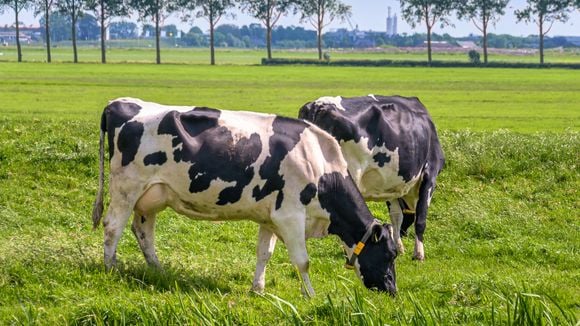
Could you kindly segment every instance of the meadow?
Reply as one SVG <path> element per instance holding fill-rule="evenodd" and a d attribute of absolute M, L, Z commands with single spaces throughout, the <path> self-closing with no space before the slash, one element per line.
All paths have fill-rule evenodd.
<path fill-rule="evenodd" d="M 330 55 L 332 60 L 400 60 L 427 61 L 427 55 L 426 50 L 387 47 L 370 50 L 366 49 L 328 49 L 324 51 Z M 138 40 L 130 43 L 109 41 L 107 52 L 107 62 L 112 63 L 155 63 L 155 44 L 150 40 Z M 180 48 L 165 44 L 161 49 L 161 63 L 186 64 L 209 64 L 209 48 Z M 266 49 L 249 49 L 227 48 L 217 47 L 216 52 L 216 60 L 217 64 L 236 65 L 243 65 L 260 64 L 262 58 L 266 57 Z M 512 53 L 502 50 L 490 50 L 489 62 L 508 62 L 539 63 L 539 54 L 532 50 L 524 50 Z M 580 49 L 547 49 L 545 56 L 546 63 L 580 63 Z M 100 63 L 101 57 L 99 45 L 94 42 L 86 43 L 81 42 L 78 49 L 79 62 L 88 63 Z M 295 50 L 273 49 L 273 58 L 317 59 L 317 49 L 301 49 Z M 468 62 L 467 50 L 458 50 L 454 51 L 434 49 L 433 60 L 440 61 L 451 61 Z M 23 45 L 22 53 L 24 62 L 46 62 L 46 49 L 37 45 Z M 73 62 L 73 54 L 71 44 L 61 43 L 52 49 L 52 62 Z M 17 58 L 15 46 L 0 47 L 0 61 L 15 62 Z M 483 54 L 480 49 L 481 56 L 483 61 Z"/>
<path fill-rule="evenodd" d="M 573 70 L 305 67 L 300 66 L 266 67 L 249 65 L 117 64 L 57 64 L 0 62 L 0 324 L 210 324 L 433 325 L 506 325 L 576 325 L 580 319 L 579 155 L 580 151 L 580 75 Z M 102 261 L 102 228 L 92 232 L 90 214 L 97 187 L 99 122 L 102 109 L 110 99 L 126 95 L 164 103 L 259 111 L 295 116 L 303 103 L 323 95 L 356 96 L 370 94 L 418 96 L 429 110 L 437 126 L 447 161 L 431 206 L 425 237 L 426 262 L 412 261 L 409 252 L 397 259 L 398 296 L 394 298 L 365 289 L 352 271 L 343 268 L 344 259 L 337 237 L 308 240 L 312 283 L 318 295 L 308 301 L 300 295 L 299 280 L 282 243 L 278 245 L 267 270 L 265 295 L 249 293 L 254 268 L 257 226 L 250 222 L 215 223 L 191 221 L 168 210 L 159 215 L 156 233 L 158 252 L 165 271 L 148 270 L 133 234 L 127 228 L 118 248 L 119 270 L 106 273 Z M 389 220 L 382 203 L 368 203 L 375 217 Z M 412 237 L 403 239 L 408 250 L 412 248 Z"/>

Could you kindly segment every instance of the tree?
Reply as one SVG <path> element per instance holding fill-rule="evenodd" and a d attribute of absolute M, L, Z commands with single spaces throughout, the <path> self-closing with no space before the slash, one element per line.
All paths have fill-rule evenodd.
<path fill-rule="evenodd" d="M 285 14 L 290 8 L 294 1 L 295 0 L 242 0 L 242 9 L 260 21 L 266 28 L 266 37 L 267 55 L 268 59 L 272 59 L 272 52 L 271 48 L 272 44 L 272 30 L 277 23 L 281 16 Z"/>
<path fill-rule="evenodd" d="M 35 16 L 36 16 L 42 13 L 44 14 L 45 39 L 47 55 L 47 62 L 50 63 L 51 61 L 51 48 L 50 25 L 51 9 L 54 3 L 54 0 L 35 0 Z"/>
<path fill-rule="evenodd" d="M 82 16 L 85 9 L 85 4 L 84 0 L 57 0 L 57 7 L 60 12 L 69 16 L 71 24 L 71 33 L 73 49 L 73 62 L 78 64 L 78 53 L 76 40 L 77 34 L 77 22 L 80 16 Z"/>
<path fill-rule="evenodd" d="M 432 61 L 431 38 L 432 30 L 436 23 L 441 23 L 442 26 L 449 24 L 447 17 L 453 9 L 453 0 L 400 0 L 402 13 L 405 20 L 413 27 L 422 22 L 426 24 L 427 31 L 428 61 L 430 65 Z"/>
<path fill-rule="evenodd" d="M 211 65 L 215 65 L 215 27 L 222 17 L 226 15 L 227 11 L 235 5 L 235 0 L 180 0 L 182 1 L 181 5 L 187 10 L 193 12 L 195 17 L 200 18 L 204 18 L 208 21 L 210 30 L 210 61 Z M 192 17 L 186 15 L 183 20 L 188 20 Z"/>
<path fill-rule="evenodd" d="M 160 49 L 160 29 L 161 21 L 165 19 L 168 15 L 176 9 L 177 2 L 173 0 L 130 0 L 130 6 L 138 11 L 141 19 L 153 18 L 152 19 L 155 25 L 156 53 L 156 63 L 159 64 L 161 63 Z"/>
<path fill-rule="evenodd" d="M 27 9 L 31 6 L 32 2 L 29 0 L 0 0 L 0 9 L 7 7 L 12 9 L 15 15 L 16 42 L 17 48 L 17 56 L 18 62 L 22 62 L 22 53 L 20 39 L 20 25 L 19 14 L 23 9 Z"/>
<path fill-rule="evenodd" d="M 60 12 L 56 11 L 49 16 L 50 32 L 49 36 L 51 40 L 57 42 L 71 39 L 70 31 L 71 33 L 70 23 L 68 15 L 64 15 Z M 46 18 L 43 16 L 40 20 L 40 24 L 41 26 L 45 25 Z"/>
<path fill-rule="evenodd" d="M 319 60 L 322 60 L 322 33 L 324 28 L 326 27 L 336 19 L 344 20 L 351 16 L 352 7 L 337 0 L 297 0 L 297 5 L 298 9 L 301 13 L 301 21 L 309 21 L 316 30 L 317 32 L 317 38 L 318 54 Z"/>
<path fill-rule="evenodd" d="M 87 8 L 94 12 L 99 22 L 100 31 L 101 51 L 101 62 L 106 64 L 106 31 L 108 26 L 110 22 L 110 18 L 118 16 L 124 16 L 128 14 L 128 8 L 125 1 L 121 0 L 87 0 Z"/>
<path fill-rule="evenodd" d="M 458 5 L 457 10 L 459 18 L 466 18 L 471 20 L 477 29 L 481 31 L 483 36 L 483 49 L 484 63 L 488 63 L 488 35 L 487 31 L 490 23 L 494 23 L 498 20 L 500 16 L 504 15 L 504 11 L 508 4 L 509 0 L 464 0 L 466 1 L 457 2 Z"/>
<path fill-rule="evenodd" d="M 544 64 L 544 38 L 550 31 L 553 25 L 557 21 L 563 22 L 567 21 L 571 2 L 570 0 L 527 0 L 527 6 L 520 10 L 516 10 L 515 13 L 518 21 L 535 22 L 539 29 L 539 39 L 540 63 Z"/>
<path fill-rule="evenodd" d="M 112 22 L 109 27 L 109 33 L 111 39 L 130 39 L 137 38 L 137 25 L 133 22 L 120 21 L 122 22 Z"/>
<path fill-rule="evenodd" d="M 77 39 L 84 40 L 97 40 L 100 34 L 100 30 L 99 25 L 96 18 L 90 14 L 83 14 L 78 21 Z"/>

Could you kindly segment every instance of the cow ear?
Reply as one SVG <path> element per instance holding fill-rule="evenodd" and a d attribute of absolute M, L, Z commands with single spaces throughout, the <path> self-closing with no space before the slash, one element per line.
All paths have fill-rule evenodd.
<path fill-rule="evenodd" d="M 371 238 L 374 243 L 378 243 L 383 235 L 382 231 L 383 229 L 382 225 L 378 224 L 374 226 L 373 227 L 372 234 Z"/>

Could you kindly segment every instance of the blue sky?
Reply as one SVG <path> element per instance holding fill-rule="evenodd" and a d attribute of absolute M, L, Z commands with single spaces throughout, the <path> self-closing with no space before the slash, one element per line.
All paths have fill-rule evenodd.
<path fill-rule="evenodd" d="M 400 2 L 396 0 L 342 0 L 352 6 L 353 14 L 350 20 L 353 26 L 358 26 L 360 30 L 386 31 L 386 24 L 387 8 L 391 7 L 393 14 L 399 15 L 398 26 L 398 33 L 426 32 L 424 26 L 418 26 L 413 30 L 400 16 Z M 535 24 L 515 23 L 514 10 L 525 7 L 525 0 L 511 0 L 505 14 L 495 26 L 491 26 L 489 32 L 501 34 L 526 35 L 537 33 L 537 28 Z M 569 35 L 580 36 L 580 11 L 576 10 L 566 23 L 556 23 L 549 35 Z M 463 36 L 471 33 L 480 34 L 471 22 L 460 21 L 456 18 L 452 18 L 453 25 L 442 28 L 438 26 L 433 31 L 438 34 L 447 33 L 454 36 Z M 240 25 L 256 22 L 256 20 L 235 10 L 236 19 L 224 19 L 220 23 L 234 23 Z M 283 17 L 279 23 L 283 25 L 302 25 L 306 28 L 312 28 L 306 23 L 300 24 L 299 17 L 293 16 Z M 173 15 L 166 20 L 166 24 L 174 23 L 184 30 L 189 30 L 190 23 L 182 23 L 177 15 Z M 22 15 L 22 21 L 28 25 L 32 24 L 37 25 L 39 20 L 33 16 L 30 11 Z M 0 25 L 11 24 L 14 18 L 12 13 L 6 12 L 0 16 Z M 349 22 L 334 22 L 328 29 L 344 27 L 350 28 Z M 207 30 L 207 22 L 202 19 L 198 19 L 193 24 Z"/>

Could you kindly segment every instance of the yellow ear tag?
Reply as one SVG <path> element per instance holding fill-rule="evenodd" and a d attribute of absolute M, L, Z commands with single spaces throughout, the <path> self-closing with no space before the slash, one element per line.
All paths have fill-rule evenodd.
<path fill-rule="evenodd" d="M 358 242 L 358 243 L 353 252 L 355 255 L 359 255 L 363 248 L 364 248 L 365 244 L 362 242 Z"/>
<path fill-rule="evenodd" d="M 354 269 L 354 266 L 347 263 L 347 264 L 344 265 L 345 268 L 350 270 Z"/>

